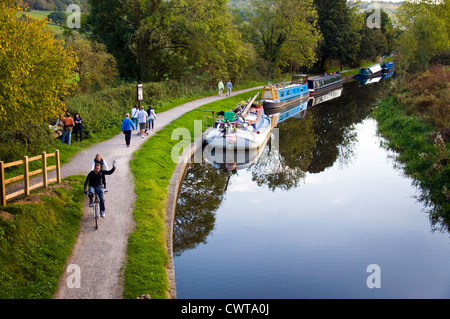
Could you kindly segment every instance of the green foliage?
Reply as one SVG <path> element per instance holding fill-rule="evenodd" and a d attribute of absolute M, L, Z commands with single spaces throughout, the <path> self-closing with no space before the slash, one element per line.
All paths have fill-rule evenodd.
<path fill-rule="evenodd" d="M 55 292 L 66 261 L 72 250 L 82 214 L 83 191 L 82 190 L 84 176 L 73 176 L 69 179 L 65 179 L 65 185 L 56 187 L 51 191 L 38 191 L 32 194 L 25 202 L 9 205 L 0 211 L 0 299 L 29 299 L 52 298 Z"/>
<path fill-rule="evenodd" d="M 53 152 L 55 145 L 52 131 L 48 129 L 48 125 L 44 124 L 29 124 L 25 129 L 18 131 L 8 131 L 0 132 L 0 160 L 6 162 L 10 162 L 21 159 L 25 156 L 34 156 L 40 154 L 44 151 L 49 151 Z"/>
<path fill-rule="evenodd" d="M 0 1 L 0 131 L 11 131 L 18 130 L 32 123 L 44 121 L 50 117 L 55 116 L 65 107 L 61 98 L 68 95 L 72 90 L 75 84 L 69 80 L 73 74 L 72 69 L 75 65 L 76 59 L 71 48 L 64 48 L 61 42 L 54 39 L 53 35 L 44 28 L 46 21 L 38 20 L 26 15 L 21 15 L 22 9 L 14 4 L 13 0 Z"/>
<path fill-rule="evenodd" d="M 284 1 L 252 0 L 247 10 L 243 12 L 244 16 L 240 23 L 240 29 L 246 41 L 254 46 L 256 52 L 262 61 L 261 72 L 269 74 L 272 77 L 279 77 L 282 69 L 291 71 L 298 70 L 302 67 L 307 66 L 311 66 L 316 60 L 315 52 L 317 47 L 317 42 L 321 37 L 317 25 L 317 13 L 312 3 L 312 0 L 292 1 Z"/>
<path fill-rule="evenodd" d="M 413 2 L 405 1 L 398 10 L 397 15 L 399 26 L 403 31 L 399 38 L 397 49 L 398 54 L 397 61 L 401 71 L 409 71 L 414 72 L 418 70 L 425 70 L 428 66 L 429 62 L 435 55 L 450 49 L 450 27 L 448 22 L 450 18 L 450 1 L 442 1 L 438 2 L 430 0 L 425 0 L 418 2 Z"/>
<path fill-rule="evenodd" d="M 203 83 L 217 83 L 219 78 L 238 79 L 246 64 L 245 56 L 239 36 L 231 22 L 231 16 L 227 9 L 227 0 L 200 0 L 188 1 L 184 0 L 154 1 L 146 0 L 117 2 L 112 0 L 103 0 L 99 1 L 91 1 L 91 13 L 89 21 L 95 37 L 107 45 L 108 49 L 117 59 L 120 72 L 123 77 L 134 78 L 144 82 L 171 79 L 176 80 L 187 81 L 195 77 Z"/>
<path fill-rule="evenodd" d="M 67 44 L 67 45 L 73 48 L 78 58 L 77 67 L 77 71 L 79 76 L 78 89 L 82 92 L 89 92 L 107 88 L 116 78 L 118 74 L 116 60 L 112 55 L 108 53 L 105 45 L 97 42 L 93 42 L 79 36 L 71 37 Z"/>
<path fill-rule="evenodd" d="M 343 61 L 342 63 L 353 65 L 358 61 L 358 56 L 361 38 L 360 31 L 365 25 L 361 15 L 356 12 L 357 8 L 352 6 L 344 0 L 335 1 L 321 0 L 315 0 L 314 3 L 317 9 L 318 15 L 318 23 L 323 36 L 323 40 L 319 45 L 319 50 L 320 66 L 321 72 L 325 70 L 326 61 L 331 59 Z"/>

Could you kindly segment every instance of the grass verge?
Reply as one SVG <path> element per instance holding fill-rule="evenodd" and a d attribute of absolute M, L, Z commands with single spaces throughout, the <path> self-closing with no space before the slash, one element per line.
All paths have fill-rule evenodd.
<path fill-rule="evenodd" d="M 420 200 L 429 208 L 430 218 L 433 226 L 449 230 L 450 221 L 450 150 L 449 143 L 445 143 L 437 134 L 436 130 L 432 124 L 426 122 L 419 117 L 412 115 L 407 115 L 403 106 L 396 102 L 395 98 L 391 96 L 384 100 L 377 106 L 372 114 L 378 122 L 378 128 L 381 135 L 387 139 L 384 146 L 397 152 L 397 160 L 402 163 L 405 173 L 412 177 L 415 185 L 420 187 L 423 191 Z"/>
<path fill-rule="evenodd" d="M 134 158 L 131 162 L 131 170 L 135 178 L 135 190 L 137 197 L 134 213 L 134 218 L 136 222 L 136 228 L 129 238 L 128 247 L 128 263 L 126 268 L 124 297 L 133 299 L 144 294 L 148 294 L 155 299 L 167 298 L 168 285 L 166 274 L 166 268 L 168 261 L 165 238 L 166 234 L 165 216 L 168 193 L 167 189 L 172 175 L 177 163 L 173 163 L 171 155 L 173 147 L 180 143 L 179 136 L 171 137 L 176 128 L 185 128 L 190 131 L 191 141 L 184 145 L 188 146 L 194 139 L 194 121 L 203 119 L 203 112 L 197 109 L 185 114 L 162 129 L 154 136 L 146 141 L 139 150 L 134 153 Z M 254 96 L 259 90 L 248 92 L 202 106 L 202 109 L 218 111 L 233 109 L 237 103 Z"/>
<path fill-rule="evenodd" d="M 59 279 L 63 272 L 63 268 L 75 242 L 82 214 L 83 193 L 82 188 L 85 176 L 72 176 L 63 180 L 62 184 L 51 186 L 47 189 L 43 189 L 33 192 L 30 196 L 16 201 L 5 207 L 1 207 L 0 216 L 0 299 L 27 299 L 52 298 L 57 288 Z"/>

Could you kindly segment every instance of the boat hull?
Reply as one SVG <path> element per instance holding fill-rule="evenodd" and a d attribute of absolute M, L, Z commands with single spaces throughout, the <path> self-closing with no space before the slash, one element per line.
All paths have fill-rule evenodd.
<path fill-rule="evenodd" d="M 297 98 L 280 102 L 264 101 L 263 102 L 264 112 L 268 115 L 270 115 L 275 114 L 292 107 L 302 103 L 302 101 L 308 100 L 309 98 L 309 94 Z"/>

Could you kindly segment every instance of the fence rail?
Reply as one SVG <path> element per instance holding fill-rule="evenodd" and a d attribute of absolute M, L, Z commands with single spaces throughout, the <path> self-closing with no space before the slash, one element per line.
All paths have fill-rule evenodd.
<path fill-rule="evenodd" d="M 8 163 L 0 162 L 1 198 L 1 205 L 6 207 L 6 201 L 17 196 L 24 194 L 26 196 L 30 195 L 30 191 L 40 187 L 47 187 L 49 183 L 55 182 L 59 183 L 61 182 L 60 163 L 60 157 L 59 150 L 57 150 L 53 153 L 47 154 L 44 152 L 40 155 L 29 158 L 26 156 L 21 160 Z M 24 165 L 24 174 L 6 179 L 5 176 L 5 168 L 13 167 L 19 165 Z M 22 180 L 24 180 L 24 188 L 6 195 L 6 186 L 7 184 Z M 42 160 L 42 168 L 31 172 L 29 170 L 29 163 L 37 160 Z M 43 181 L 34 185 L 30 185 L 30 177 L 42 173 L 43 173 Z M 56 156 L 56 165 L 47 166 L 47 158 Z M 56 169 L 56 177 L 48 180 L 48 172 L 55 169 Z"/>

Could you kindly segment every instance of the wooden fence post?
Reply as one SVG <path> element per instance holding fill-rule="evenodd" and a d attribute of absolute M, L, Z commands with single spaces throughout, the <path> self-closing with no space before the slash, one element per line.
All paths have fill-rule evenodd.
<path fill-rule="evenodd" d="M 61 179 L 60 164 L 60 157 L 59 150 L 57 150 L 55 151 L 56 159 L 56 169 L 57 179 L 57 183 L 61 183 Z"/>
<path fill-rule="evenodd" d="M 48 187 L 47 169 L 47 158 L 45 150 L 42 154 L 42 161 L 43 165 L 42 169 L 43 173 L 43 187 L 46 188 Z"/>
<path fill-rule="evenodd" d="M 0 176 L 1 182 L 1 198 L 2 196 L 1 202 L 2 206 L 6 206 L 6 190 L 5 179 L 4 166 L 4 162 L 2 161 L 0 161 Z"/>
<path fill-rule="evenodd" d="M 28 156 L 24 156 L 23 162 L 24 168 L 24 188 L 25 194 L 27 197 L 30 193 L 29 177 L 29 169 L 28 160 Z"/>

